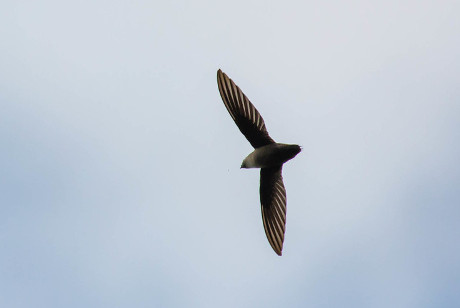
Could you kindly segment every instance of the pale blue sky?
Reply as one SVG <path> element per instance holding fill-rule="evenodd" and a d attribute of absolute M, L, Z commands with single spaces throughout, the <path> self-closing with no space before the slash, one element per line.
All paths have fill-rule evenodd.
<path fill-rule="evenodd" d="M 3 1 L 0 5 L 0 307 L 409 307 L 458 307 L 460 303 L 460 61 L 460 3 L 456 1 L 162 1 Z M 284 175 L 288 198 L 287 230 L 283 257 L 277 257 L 266 240 L 261 219 L 258 191 L 259 171 L 238 169 L 243 158 L 253 150 L 229 117 L 217 91 L 216 72 L 221 67 L 244 91 L 264 117 L 269 132 L 276 141 L 303 145 L 303 152 L 285 166 Z"/>

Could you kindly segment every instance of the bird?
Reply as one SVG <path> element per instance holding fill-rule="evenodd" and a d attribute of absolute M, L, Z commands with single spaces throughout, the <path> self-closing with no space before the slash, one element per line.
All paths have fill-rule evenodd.
<path fill-rule="evenodd" d="M 254 148 L 254 151 L 247 156 L 241 164 L 241 168 L 260 168 L 260 190 L 259 188 L 262 218 L 265 233 L 269 243 L 277 255 L 281 256 L 283 247 L 286 222 L 286 207 L 287 203 L 286 192 L 283 181 L 282 172 L 283 164 L 296 156 L 302 149 L 298 144 L 289 144 L 277 143 L 270 137 L 263 119 L 258 111 L 238 86 L 220 69 L 217 72 L 217 82 L 220 95 L 227 110 L 241 132 Z"/>

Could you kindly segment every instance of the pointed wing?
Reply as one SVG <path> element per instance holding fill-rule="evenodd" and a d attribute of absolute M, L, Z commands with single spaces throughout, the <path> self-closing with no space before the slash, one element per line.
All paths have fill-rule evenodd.
<path fill-rule="evenodd" d="M 283 247 L 286 218 L 286 193 L 282 176 L 282 166 L 276 166 L 278 167 L 264 168 L 261 169 L 260 185 L 260 195 L 263 224 L 268 241 L 276 253 L 281 256 Z"/>
<path fill-rule="evenodd" d="M 275 142 L 269 135 L 263 119 L 257 110 L 236 84 L 224 73 L 219 69 L 217 73 L 217 79 L 219 91 L 223 101 L 228 111 L 238 127 L 243 134 L 255 149 L 256 148 L 273 143 Z"/>

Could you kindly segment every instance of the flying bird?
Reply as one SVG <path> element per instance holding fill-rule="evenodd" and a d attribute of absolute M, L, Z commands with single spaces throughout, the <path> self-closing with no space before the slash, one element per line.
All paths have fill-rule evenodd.
<path fill-rule="evenodd" d="M 260 199 L 263 225 L 268 240 L 271 246 L 276 253 L 281 257 L 283 247 L 286 219 L 286 191 L 283 183 L 282 172 L 282 167 L 284 163 L 293 158 L 301 151 L 301 146 L 293 144 L 284 144 L 275 142 L 269 135 L 263 119 L 258 111 L 241 90 L 228 76 L 219 69 L 217 73 L 217 81 L 220 94 L 226 108 L 234 121 L 240 130 L 255 150 L 246 157 L 242 163 L 241 168 L 260 168 Z"/>

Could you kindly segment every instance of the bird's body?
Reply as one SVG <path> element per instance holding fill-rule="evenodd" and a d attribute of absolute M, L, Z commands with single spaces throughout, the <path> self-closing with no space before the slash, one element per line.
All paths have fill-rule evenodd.
<path fill-rule="evenodd" d="M 296 145 L 285 144 L 277 143 L 273 143 L 257 148 L 244 159 L 241 168 L 265 168 L 279 166 L 296 156 L 301 150 L 300 146 Z"/>
<path fill-rule="evenodd" d="M 278 255 L 282 254 L 284 238 L 286 218 L 286 192 L 284 186 L 282 175 L 282 167 L 285 162 L 295 157 L 301 150 L 300 146 L 293 144 L 288 144 L 276 143 L 269 135 L 262 117 L 246 96 L 234 82 L 224 73 L 219 69 L 217 73 L 217 78 L 219 90 L 223 101 L 228 111 L 238 127 L 243 134 L 255 149 L 243 161 L 241 168 L 261 168 L 260 185 L 260 195 L 263 224 L 268 241 L 274 250 Z"/>

